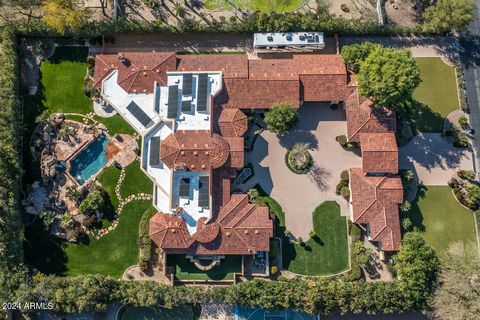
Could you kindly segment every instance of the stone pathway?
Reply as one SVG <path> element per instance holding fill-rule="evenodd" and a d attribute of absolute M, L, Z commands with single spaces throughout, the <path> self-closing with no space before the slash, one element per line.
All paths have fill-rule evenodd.
<path fill-rule="evenodd" d="M 96 231 L 92 231 L 92 235 L 98 240 L 112 231 L 115 230 L 118 225 L 119 218 L 122 212 L 124 207 L 129 203 L 135 200 L 141 200 L 145 201 L 148 200 L 152 200 L 152 195 L 145 193 L 141 193 L 130 195 L 123 199 L 120 190 L 121 186 L 125 178 L 125 170 L 126 169 L 122 168 L 117 184 L 115 188 L 115 194 L 119 201 L 119 205 L 118 205 L 114 219 L 112 223 L 109 227 L 101 229 Z"/>

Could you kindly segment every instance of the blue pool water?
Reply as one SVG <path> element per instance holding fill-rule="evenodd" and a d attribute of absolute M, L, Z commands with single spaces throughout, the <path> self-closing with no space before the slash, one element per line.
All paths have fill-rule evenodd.
<path fill-rule="evenodd" d="M 88 180 L 91 176 L 95 175 L 107 162 L 106 148 L 108 143 L 108 139 L 105 135 L 101 135 L 83 150 L 73 159 L 70 162 L 70 174 L 81 184 Z"/>

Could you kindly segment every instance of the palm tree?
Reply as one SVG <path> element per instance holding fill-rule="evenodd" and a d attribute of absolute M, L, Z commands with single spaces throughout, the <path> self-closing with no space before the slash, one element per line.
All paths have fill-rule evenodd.
<path fill-rule="evenodd" d="M 177 2 L 174 5 L 174 10 L 177 15 L 181 17 L 183 17 L 184 16 L 186 11 L 184 6 L 181 3 Z"/>

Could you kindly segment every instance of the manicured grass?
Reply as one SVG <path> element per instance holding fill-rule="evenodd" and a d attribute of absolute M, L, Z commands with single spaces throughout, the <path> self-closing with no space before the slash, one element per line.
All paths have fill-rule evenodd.
<path fill-rule="evenodd" d="M 199 269 L 184 256 L 186 255 L 167 255 L 167 266 L 176 266 L 176 278 L 180 280 L 233 280 L 233 273 L 241 273 L 241 256 L 225 256 L 225 259 L 221 259 L 221 264 L 208 271 L 203 271 Z"/>
<path fill-rule="evenodd" d="M 105 125 L 108 129 L 109 134 L 112 136 L 116 134 L 126 134 L 133 135 L 135 131 L 130 125 L 130 124 L 123 119 L 120 115 L 116 115 L 112 117 L 108 118 L 98 117 L 100 116 L 95 115 L 94 118 L 99 122 L 100 122 Z"/>
<path fill-rule="evenodd" d="M 473 212 L 460 205 L 456 200 L 449 187 L 445 186 L 430 186 L 428 187 L 419 188 L 417 198 L 412 203 L 412 208 L 408 214 L 414 226 L 418 227 L 423 232 L 424 240 L 437 251 L 444 251 L 452 243 L 456 241 L 475 241 L 475 230 Z"/>
<path fill-rule="evenodd" d="M 153 183 L 140 168 L 140 162 L 137 160 L 126 167 L 125 172 L 125 178 L 120 189 L 121 197 L 125 198 L 130 195 L 140 193 L 145 193 L 152 194 L 153 190 Z"/>
<path fill-rule="evenodd" d="M 122 275 L 126 268 L 137 263 L 138 257 L 138 232 L 139 222 L 144 212 L 151 207 L 150 201 L 133 201 L 125 206 L 119 220 L 117 228 L 105 236 L 98 240 L 90 236 L 88 242 L 83 244 L 67 244 L 65 248 L 65 253 L 68 257 L 65 275 L 96 274 L 108 275 L 119 278 Z"/>
<path fill-rule="evenodd" d="M 118 199 L 115 193 L 115 188 L 119 178 L 121 170 L 116 167 L 112 165 L 111 166 L 104 168 L 101 173 L 97 176 L 97 180 L 102 184 L 103 188 L 107 191 L 110 196 L 111 201 L 114 206 L 118 206 Z"/>
<path fill-rule="evenodd" d="M 175 307 L 171 309 L 162 308 L 160 307 L 156 308 L 138 307 L 129 307 L 122 311 L 119 320 L 153 320 L 157 319 L 168 320 L 192 320 L 196 319 L 196 318 L 192 309 L 190 306 L 182 306 L 180 307 Z"/>
<path fill-rule="evenodd" d="M 267 205 L 277 218 L 276 223 L 276 236 L 282 238 L 282 250 L 283 268 L 292 272 L 305 275 L 314 276 L 327 275 L 337 273 L 348 269 L 349 265 L 349 255 L 346 218 L 341 216 L 339 205 L 334 201 L 325 202 L 316 208 L 312 216 L 314 228 L 316 235 L 315 239 L 308 239 L 303 247 L 296 243 L 291 242 L 284 234 L 285 230 L 285 222 L 284 213 L 281 207 L 275 200 L 268 196 L 262 196 L 258 199 Z"/>
<path fill-rule="evenodd" d="M 205 8 L 212 10 L 234 10 L 234 7 L 241 9 L 247 9 L 252 11 L 271 12 L 284 12 L 294 10 L 302 6 L 306 1 L 304 0 L 229 0 L 231 1 L 223 0 L 205 0 Z M 230 3 L 234 3 L 233 7 Z"/>
<path fill-rule="evenodd" d="M 418 131 L 425 132 L 441 132 L 443 129 L 443 123 L 446 116 L 451 112 L 459 108 L 458 95 L 455 72 L 454 68 L 447 65 L 439 58 L 415 58 L 419 67 L 422 81 L 413 94 L 413 98 L 423 105 L 415 117 L 414 121 L 416 122 Z"/>

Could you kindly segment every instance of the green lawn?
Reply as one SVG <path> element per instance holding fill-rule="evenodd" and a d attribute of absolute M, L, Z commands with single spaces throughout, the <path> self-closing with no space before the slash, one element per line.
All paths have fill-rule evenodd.
<path fill-rule="evenodd" d="M 417 102 L 414 107 L 416 109 L 411 117 L 416 129 L 421 132 L 442 132 L 445 117 L 451 112 L 459 108 L 458 95 L 455 72 L 454 68 L 447 65 L 439 58 L 415 58 L 420 70 L 421 82 L 414 92 L 413 97 Z"/>
<path fill-rule="evenodd" d="M 112 165 L 102 170 L 102 172 L 97 176 L 97 180 L 99 181 L 110 196 L 111 201 L 114 206 L 118 206 L 118 199 L 115 193 L 115 188 L 119 178 L 121 170 L 116 167 Z"/>
<path fill-rule="evenodd" d="M 231 1 L 223 0 L 205 0 L 205 8 L 212 10 L 234 10 L 234 7 L 239 9 L 255 11 L 268 12 L 284 12 L 294 10 L 302 6 L 307 0 L 229 0 Z M 233 6 L 229 4 L 233 2 Z"/>
<path fill-rule="evenodd" d="M 125 168 L 125 178 L 120 189 L 121 196 L 124 198 L 130 195 L 140 193 L 145 193 L 152 194 L 153 190 L 153 183 L 140 168 L 140 161 L 137 160 Z"/>
<path fill-rule="evenodd" d="M 138 257 L 138 228 L 140 219 L 146 210 L 154 210 L 149 201 L 133 201 L 125 206 L 119 220 L 117 228 L 99 240 L 90 237 L 88 242 L 84 244 L 68 244 L 65 248 L 65 252 L 68 258 L 66 265 L 66 275 L 95 274 L 100 274 L 109 275 L 115 277 L 121 277 L 126 268 L 137 263 Z"/>
<path fill-rule="evenodd" d="M 184 256 L 186 255 L 167 255 L 167 265 L 171 267 L 175 267 L 176 271 L 175 275 L 177 279 L 182 280 L 233 280 L 233 273 L 241 273 L 241 256 L 225 256 L 225 259 L 221 259 L 221 264 L 208 271 L 203 271 L 199 269 Z"/>
<path fill-rule="evenodd" d="M 314 229 L 317 236 L 313 239 L 308 239 L 303 247 L 295 243 L 290 242 L 288 238 L 284 236 L 285 226 L 285 222 L 284 213 L 280 205 L 274 200 L 267 196 L 262 196 L 258 199 L 267 205 L 277 218 L 276 223 L 276 236 L 282 238 L 282 248 L 283 268 L 292 272 L 305 275 L 314 276 L 327 275 L 337 273 L 348 269 L 349 265 L 349 256 L 347 230 L 347 222 L 346 218 L 341 216 L 339 205 L 335 202 L 331 201 L 325 202 L 318 206 L 312 215 Z"/>
<path fill-rule="evenodd" d="M 412 221 L 413 225 L 418 227 L 423 233 L 426 242 L 438 251 L 442 251 L 448 248 L 450 244 L 456 241 L 475 241 L 475 230 L 473 212 L 460 205 L 456 200 L 449 187 L 445 186 L 430 186 L 419 189 L 416 200 L 412 203 L 412 208 L 408 215 Z"/>

